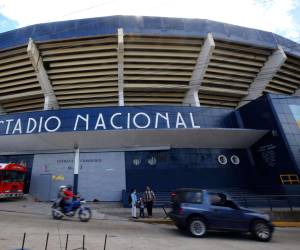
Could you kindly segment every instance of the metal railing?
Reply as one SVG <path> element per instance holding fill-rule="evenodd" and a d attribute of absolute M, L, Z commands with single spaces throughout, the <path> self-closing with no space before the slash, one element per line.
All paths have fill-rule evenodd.
<path fill-rule="evenodd" d="M 86 236 L 84 235 L 82 235 L 82 245 L 76 248 L 69 248 L 70 237 L 68 237 L 72 234 L 66 234 L 65 242 L 63 250 L 88 250 L 86 247 Z M 27 235 L 26 231 L 23 235 L 22 240 L 21 248 L 17 248 L 16 250 L 28 250 L 30 249 L 26 248 L 26 241 L 28 233 Z M 49 240 L 51 241 L 50 233 L 47 233 L 45 239 L 44 249 L 46 250 L 50 250 L 48 247 Z M 97 249 L 101 250 L 100 249 L 106 250 L 107 242 L 107 234 L 105 234 L 104 243 L 102 247 L 102 245 Z"/>
<path fill-rule="evenodd" d="M 295 184 L 300 184 L 299 176 L 296 174 L 283 174 L 281 175 L 280 176 L 280 177 L 282 184 L 294 185 Z"/>
<path fill-rule="evenodd" d="M 289 208 L 290 211 L 293 211 L 294 208 L 300 208 L 300 195 L 260 195 L 254 196 L 240 195 L 232 198 L 237 201 L 240 205 L 247 207 L 266 207 L 270 209 L 271 212 L 274 208 Z"/>

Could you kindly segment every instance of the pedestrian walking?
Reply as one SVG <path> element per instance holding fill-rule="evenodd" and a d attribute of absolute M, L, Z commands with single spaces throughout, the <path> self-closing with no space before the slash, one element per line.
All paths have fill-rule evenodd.
<path fill-rule="evenodd" d="M 152 217 L 152 209 L 155 199 L 155 195 L 154 193 L 149 186 L 147 186 L 143 196 L 145 204 L 146 204 L 147 211 L 148 217 Z"/>
<path fill-rule="evenodd" d="M 131 212 L 132 218 L 136 219 L 137 217 L 136 212 L 137 200 L 136 189 L 132 189 L 131 192 L 130 196 L 131 200 L 131 208 L 132 206 Z"/>

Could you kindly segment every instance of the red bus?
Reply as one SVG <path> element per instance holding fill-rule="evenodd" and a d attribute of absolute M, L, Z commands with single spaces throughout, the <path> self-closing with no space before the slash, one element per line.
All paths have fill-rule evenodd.
<path fill-rule="evenodd" d="M 27 169 L 23 166 L 19 164 L 11 163 L 0 163 L 0 198 L 6 198 L 23 197 L 24 192 L 23 194 L 25 176 Z"/>

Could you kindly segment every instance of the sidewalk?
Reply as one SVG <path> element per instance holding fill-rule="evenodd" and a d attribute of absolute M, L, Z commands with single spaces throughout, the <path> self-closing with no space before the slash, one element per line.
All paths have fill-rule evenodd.
<path fill-rule="evenodd" d="M 133 220 L 131 218 L 131 208 L 124 208 L 121 203 L 117 202 L 90 202 L 87 204 L 91 207 L 93 215 L 93 219 L 100 220 L 122 220 L 156 224 L 172 224 L 172 222 L 166 215 L 162 208 L 153 208 L 153 218 L 141 218 Z M 48 202 L 36 202 L 31 196 L 27 196 L 23 199 L 19 200 L 12 200 L 0 201 L 0 211 L 9 212 L 14 212 L 26 214 L 51 216 L 51 207 L 52 203 Z M 296 211 L 291 215 L 288 210 L 279 209 L 279 210 L 273 212 L 271 215 L 274 225 L 280 227 L 300 227 L 300 211 Z M 266 212 L 266 210 L 260 209 L 257 210 L 262 210 Z"/>
<path fill-rule="evenodd" d="M 51 216 L 51 208 L 52 202 L 38 202 L 34 200 L 31 196 L 25 196 L 25 199 L 7 200 L 0 200 L 0 211 L 9 212 L 14 212 L 28 214 L 33 214 L 40 215 Z M 127 220 L 131 218 L 131 208 L 124 208 L 121 203 L 117 202 L 88 202 L 88 206 L 92 209 L 93 217 L 95 219 L 110 219 Z M 154 208 L 153 211 L 155 218 L 162 218 L 166 217 L 165 213 L 162 208 Z"/>

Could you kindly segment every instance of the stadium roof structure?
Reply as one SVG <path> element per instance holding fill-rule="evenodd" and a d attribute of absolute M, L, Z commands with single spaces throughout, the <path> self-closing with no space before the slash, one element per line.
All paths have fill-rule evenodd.
<path fill-rule="evenodd" d="M 300 44 L 294 42 L 272 33 L 206 20 L 156 17 L 124 16 L 105 17 L 38 24 L 0 34 L 0 113 L 8 113 L 49 109 L 102 106 L 145 105 L 172 105 L 211 106 L 236 108 L 266 93 L 272 93 L 292 95 L 300 95 Z"/>

